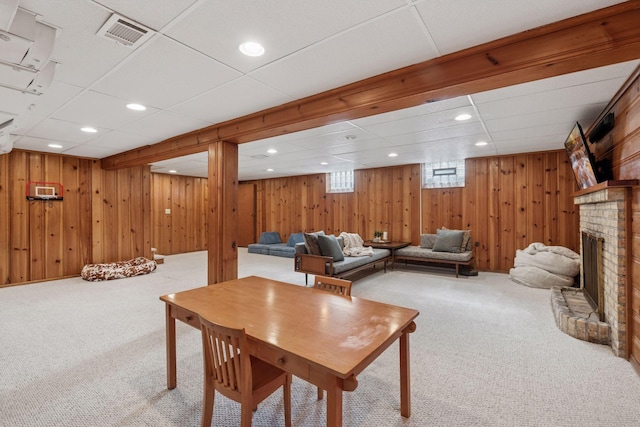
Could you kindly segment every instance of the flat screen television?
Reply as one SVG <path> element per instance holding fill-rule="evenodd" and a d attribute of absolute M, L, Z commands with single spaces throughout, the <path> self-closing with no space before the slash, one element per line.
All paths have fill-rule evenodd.
<path fill-rule="evenodd" d="M 586 189 L 598 183 L 594 158 L 588 147 L 587 142 L 580 125 L 576 122 L 574 127 L 565 142 L 565 146 L 575 178 L 580 189 Z"/>

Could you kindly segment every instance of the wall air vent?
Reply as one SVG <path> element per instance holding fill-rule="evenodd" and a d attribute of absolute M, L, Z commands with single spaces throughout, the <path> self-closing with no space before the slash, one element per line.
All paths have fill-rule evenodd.
<path fill-rule="evenodd" d="M 114 14 L 113 14 L 100 29 L 96 34 L 100 36 L 117 42 L 131 48 L 136 48 L 155 34 L 154 31 L 135 22 Z"/>

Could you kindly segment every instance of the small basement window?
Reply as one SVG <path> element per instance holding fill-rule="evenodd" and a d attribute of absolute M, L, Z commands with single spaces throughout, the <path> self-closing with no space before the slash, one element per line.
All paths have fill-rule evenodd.
<path fill-rule="evenodd" d="M 348 171 L 344 171 L 332 172 L 327 174 L 327 193 L 337 193 L 354 192 L 354 173 L 352 169 Z"/>
<path fill-rule="evenodd" d="M 422 188 L 436 188 L 459 187 L 465 187 L 465 160 L 457 160 L 455 161 L 451 161 L 428 163 L 424 163 L 422 169 Z"/>

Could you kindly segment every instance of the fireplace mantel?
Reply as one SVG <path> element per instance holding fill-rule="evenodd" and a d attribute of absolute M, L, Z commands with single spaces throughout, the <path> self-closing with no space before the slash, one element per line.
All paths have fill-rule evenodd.
<path fill-rule="evenodd" d="M 610 188 L 618 188 L 631 187 L 635 186 L 639 184 L 639 180 L 609 180 L 597 184 L 590 187 L 586 189 L 580 190 L 572 195 L 576 197 L 596 192 Z"/>

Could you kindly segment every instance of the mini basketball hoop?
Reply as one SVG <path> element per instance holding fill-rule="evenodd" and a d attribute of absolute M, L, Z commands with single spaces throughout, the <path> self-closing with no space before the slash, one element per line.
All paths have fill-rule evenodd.
<path fill-rule="evenodd" d="M 36 200 L 49 201 L 62 201 L 64 192 L 62 184 L 53 182 L 29 182 L 26 187 L 26 199 L 32 201 Z"/>

